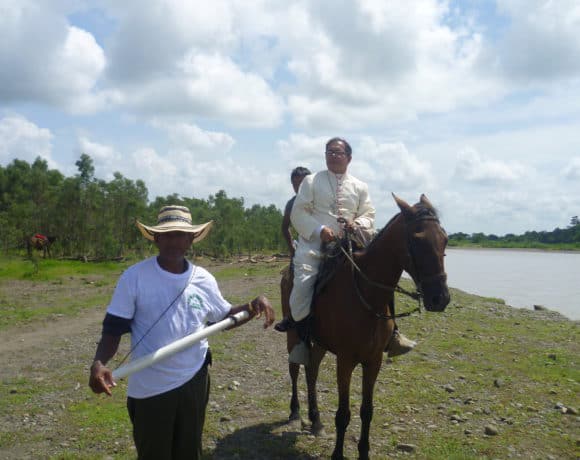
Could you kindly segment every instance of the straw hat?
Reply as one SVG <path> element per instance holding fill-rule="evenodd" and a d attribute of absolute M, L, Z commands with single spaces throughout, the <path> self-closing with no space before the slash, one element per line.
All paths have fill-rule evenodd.
<path fill-rule="evenodd" d="M 203 224 L 195 225 L 192 224 L 191 213 L 187 207 L 175 205 L 171 205 L 161 208 L 159 213 L 156 226 L 148 226 L 136 220 L 137 226 L 145 238 L 149 240 L 154 241 L 155 234 L 176 231 L 190 233 L 194 233 L 193 243 L 199 242 L 206 237 L 214 221 L 210 221 Z"/>

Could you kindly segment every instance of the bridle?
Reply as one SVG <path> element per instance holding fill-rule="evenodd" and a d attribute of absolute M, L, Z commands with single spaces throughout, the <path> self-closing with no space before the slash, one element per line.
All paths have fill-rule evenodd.
<path fill-rule="evenodd" d="M 352 240 L 347 236 L 348 246 L 348 252 L 341 243 L 339 245 L 342 251 L 351 264 L 353 276 L 353 283 L 359 300 L 364 307 L 378 319 L 385 320 L 394 319 L 409 316 L 417 311 L 421 312 L 423 297 L 423 283 L 443 278 L 445 279 L 447 275 L 443 272 L 423 277 L 417 269 L 415 250 L 409 230 L 409 226 L 414 223 L 422 221 L 433 221 L 441 223 L 435 213 L 426 207 L 421 207 L 411 220 L 405 219 L 405 231 L 407 247 L 407 251 L 410 261 L 410 274 L 415 285 L 415 292 L 407 291 L 398 284 L 394 286 L 387 285 L 373 280 L 368 277 L 355 262 L 352 256 Z M 388 315 L 383 312 L 378 312 L 363 296 L 357 282 L 357 275 L 369 285 L 384 290 L 391 292 L 397 292 L 408 296 L 417 301 L 417 307 L 409 311 L 393 315 Z M 394 221 L 397 216 L 395 216 L 387 225 L 383 231 Z"/>
<path fill-rule="evenodd" d="M 417 267 L 415 252 L 415 249 L 412 243 L 412 238 L 411 233 L 408 229 L 409 225 L 417 222 L 426 221 L 434 221 L 439 225 L 443 232 L 445 232 L 440 225 L 440 221 L 433 211 L 425 207 L 421 207 L 415 216 L 409 221 L 405 220 L 405 231 L 407 242 L 407 251 L 410 257 L 410 273 L 418 291 L 422 297 L 423 290 L 422 288 L 424 283 L 441 279 L 445 280 L 447 276 L 445 272 L 441 272 L 433 275 L 423 276 L 421 274 Z"/>

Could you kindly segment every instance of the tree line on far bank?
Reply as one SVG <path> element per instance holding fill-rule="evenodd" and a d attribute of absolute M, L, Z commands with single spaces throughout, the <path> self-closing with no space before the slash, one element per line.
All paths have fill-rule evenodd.
<path fill-rule="evenodd" d="M 570 220 L 568 227 L 564 229 L 556 228 L 552 231 L 528 231 L 521 235 L 509 234 L 502 236 L 491 234 L 478 233 L 468 234 L 460 232 L 449 235 L 449 246 L 469 246 L 492 247 L 510 248 L 567 249 L 580 249 L 580 222 L 578 216 L 573 216 Z"/>
<path fill-rule="evenodd" d="M 223 189 L 205 199 L 181 196 L 177 194 L 156 198 L 150 202 L 146 185 L 142 180 L 133 181 L 116 172 L 112 180 L 106 181 L 95 178 L 93 161 L 89 155 L 83 154 L 75 164 L 79 172 L 72 177 L 66 177 L 57 170 L 49 169 L 47 162 L 39 157 L 32 164 L 16 159 L 5 167 L 0 166 L 0 251 L 5 254 L 24 251 L 28 238 L 37 233 L 56 237 L 51 254 L 56 257 L 94 259 L 116 259 L 132 254 L 143 255 L 151 251 L 151 243 L 144 239 L 135 225 L 136 218 L 147 224 L 156 224 L 158 210 L 164 205 L 177 204 L 187 206 L 191 211 L 194 224 L 214 220 L 214 227 L 206 239 L 195 245 L 194 251 L 216 257 L 225 257 L 237 254 L 253 254 L 268 251 L 285 251 L 286 247 L 280 231 L 282 212 L 273 205 L 265 206 L 256 205 L 246 208 L 243 198 L 229 198 Z"/>
<path fill-rule="evenodd" d="M 53 256 L 69 258 L 98 259 L 116 259 L 132 254 L 142 256 L 152 251 L 151 244 L 142 237 L 135 225 L 136 218 L 147 224 L 155 224 L 159 208 L 168 204 L 186 205 L 191 211 L 194 224 L 214 220 L 215 225 L 207 238 L 193 247 L 196 252 L 216 257 L 277 251 L 286 252 L 286 247 L 280 231 L 282 212 L 273 205 L 266 206 L 256 205 L 246 208 L 243 198 L 229 198 L 223 189 L 205 199 L 181 196 L 174 194 L 149 201 L 147 187 L 143 181 L 127 179 L 117 172 L 109 182 L 95 178 L 93 162 L 89 155 L 83 153 L 75 164 L 79 173 L 67 178 L 57 170 L 49 170 L 47 162 L 39 157 L 31 164 L 21 160 L 15 160 L 5 167 L 0 165 L 0 253 L 7 254 L 25 250 L 27 240 L 36 233 L 57 237 L 52 249 Z M 520 235 L 509 234 L 501 236 L 478 233 L 468 234 L 459 232 L 449 235 L 450 246 L 466 246 L 580 249 L 580 221 L 575 215 L 567 228 L 540 232 L 530 231 Z"/>

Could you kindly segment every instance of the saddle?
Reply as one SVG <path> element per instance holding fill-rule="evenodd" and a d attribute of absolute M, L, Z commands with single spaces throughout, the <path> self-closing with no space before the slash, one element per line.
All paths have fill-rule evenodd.
<path fill-rule="evenodd" d="M 351 248 L 349 246 L 350 244 L 348 236 L 341 239 L 333 241 L 324 245 L 322 249 L 322 260 L 314 287 L 313 300 L 318 295 L 323 292 L 327 284 L 334 276 L 338 268 L 342 266 L 346 261 L 345 251 L 348 254 Z M 352 250 L 355 250 L 355 246 L 353 243 Z"/>
<path fill-rule="evenodd" d="M 358 244 L 356 240 L 350 239 L 348 235 L 341 239 L 326 243 L 322 248 L 322 258 L 314 287 L 310 314 L 302 321 L 294 322 L 293 319 L 287 327 L 296 327 L 297 333 L 301 340 L 309 344 L 312 338 L 311 333 L 313 320 L 315 315 L 314 302 L 317 296 L 323 292 L 329 282 L 334 276 L 339 267 L 348 262 L 346 254 L 363 249 L 365 246 Z M 292 263 L 281 271 L 283 279 L 290 283 L 293 281 L 294 273 L 294 265 Z"/>
<path fill-rule="evenodd" d="M 322 248 L 322 261 L 317 276 L 314 288 L 313 299 L 323 291 L 328 283 L 333 277 L 338 268 L 346 262 L 345 250 L 348 254 L 349 248 L 349 243 L 347 237 L 327 244 Z M 291 263 L 282 269 L 280 273 L 285 280 L 292 282 L 294 275 L 294 268 L 293 263 Z M 353 244 L 352 249 L 359 250 L 363 248 Z"/>

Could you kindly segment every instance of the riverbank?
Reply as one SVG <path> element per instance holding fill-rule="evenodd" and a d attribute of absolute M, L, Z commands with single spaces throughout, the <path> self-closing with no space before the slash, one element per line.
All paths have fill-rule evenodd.
<path fill-rule="evenodd" d="M 503 249 L 518 250 L 541 251 L 555 251 L 580 252 L 580 243 L 560 244 L 544 244 L 540 243 L 530 244 L 524 244 L 493 242 L 489 242 L 473 243 L 461 241 L 450 240 L 448 246 L 449 248 L 466 249 Z"/>
<path fill-rule="evenodd" d="M 422 313 L 398 321 L 404 333 L 420 342 L 415 352 L 385 363 L 376 384 L 374 416 L 371 431 L 371 456 L 376 459 L 396 457 L 424 459 L 471 458 L 578 458 L 580 451 L 580 403 L 579 324 L 554 312 L 513 309 L 498 299 L 479 297 L 454 289 L 448 309 L 442 314 Z M 134 454 L 124 403 L 125 381 L 120 382 L 112 398 L 93 396 L 86 386 L 88 369 L 99 335 L 104 305 L 114 286 L 118 271 L 45 280 L 0 280 L 0 314 L 20 305 L 38 311 L 57 304 L 84 304 L 76 313 L 61 312 L 2 329 L 0 344 L 0 458 L 134 458 Z M 216 360 L 212 370 L 212 391 L 204 436 L 205 456 L 209 459 L 306 459 L 329 458 L 334 442 L 334 413 L 336 406 L 335 364 L 332 356 L 326 357 L 321 367 L 319 388 L 320 409 L 327 436 L 316 438 L 307 434 L 308 423 L 287 424 L 290 386 L 288 380 L 284 336 L 271 330 L 263 331 L 258 320 L 210 339 Z M 218 265 L 202 262 L 216 275 L 226 297 L 234 303 L 242 302 L 263 291 L 271 298 L 279 314 L 278 285 L 281 262 Z M 359 430 L 360 372 L 357 368 L 352 383 L 352 419 L 347 436 L 345 456 L 355 458 Z M 412 308 L 415 303 L 405 298 L 398 298 L 399 312 Z M 303 419 L 307 419 L 303 376 L 300 382 Z"/>

